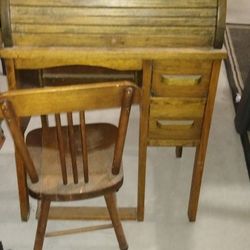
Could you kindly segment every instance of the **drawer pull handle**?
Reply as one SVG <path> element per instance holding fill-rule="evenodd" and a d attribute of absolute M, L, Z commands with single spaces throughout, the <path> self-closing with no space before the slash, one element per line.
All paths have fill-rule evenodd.
<path fill-rule="evenodd" d="M 200 75 L 186 75 L 182 76 L 176 75 L 167 75 L 163 74 L 162 76 L 161 74 L 161 82 L 168 85 L 177 86 L 194 86 L 200 84 L 202 76 Z"/>
<path fill-rule="evenodd" d="M 181 130 L 191 129 L 194 125 L 194 120 L 157 120 L 156 124 L 158 128 L 172 130 L 178 130 L 183 129 Z"/>

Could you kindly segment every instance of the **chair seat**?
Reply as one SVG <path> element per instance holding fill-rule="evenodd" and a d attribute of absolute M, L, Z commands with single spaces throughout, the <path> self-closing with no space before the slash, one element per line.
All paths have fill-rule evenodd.
<path fill-rule="evenodd" d="M 104 123 L 98 124 L 89 124 L 86 126 L 87 134 L 89 178 L 89 182 L 85 183 L 83 175 L 83 168 L 81 144 L 80 126 L 74 126 L 74 139 L 78 172 L 78 184 L 73 183 L 72 163 L 70 153 L 67 127 L 62 127 L 62 132 L 65 148 L 66 170 L 67 168 L 68 182 L 65 186 L 62 180 L 60 157 L 58 150 L 57 133 L 55 127 L 41 128 L 30 131 L 25 139 L 30 153 L 35 165 L 39 178 L 39 182 L 33 184 L 28 177 L 27 182 L 30 194 L 35 198 L 41 199 L 58 200 L 66 201 L 67 200 L 74 200 L 90 198 L 112 190 L 117 191 L 122 184 L 123 178 L 123 174 L 122 167 L 119 175 L 113 175 L 111 170 L 112 166 L 114 147 L 117 134 L 117 127 L 111 124 Z"/>

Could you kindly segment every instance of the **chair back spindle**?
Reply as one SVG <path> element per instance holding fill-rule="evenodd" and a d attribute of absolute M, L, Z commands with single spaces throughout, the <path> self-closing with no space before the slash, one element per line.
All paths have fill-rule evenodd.
<path fill-rule="evenodd" d="M 70 158 L 71 160 L 72 168 L 74 183 L 77 184 L 79 176 L 76 157 L 77 152 L 76 154 L 75 136 L 73 120 L 72 113 L 67 113 L 67 117 L 68 127 L 67 125 L 68 133 L 67 132 L 68 137 Z M 58 148 L 60 159 L 63 182 L 66 185 L 68 182 L 67 170 L 66 165 L 66 157 L 65 148 L 67 146 L 63 144 L 65 144 L 67 140 L 65 142 L 63 139 L 64 135 L 62 131 L 61 118 L 60 114 L 55 114 L 55 120 L 57 135 Z M 88 172 L 88 162 L 87 141 L 87 137 L 85 119 L 85 115 L 84 111 L 80 111 L 79 113 L 80 123 L 79 130 L 80 128 L 81 144 L 82 157 L 83 169 L 84 179 L 85 183 L 87 183 L 89 179 Z"/>
<path fill-rule="evenodd" d="M 65 149 L 63 139 L 62 129 L 61 124 L 61 119 L 60 114 L 55 114 L 55 120 L 57 135 L 58 148 L 59 150 L 60 161 L 63 183 L 64 184 L 66 185 L 68 183 L 67 178 L 66 162 L 65 157 Z"/>
<path fill-rule="evenodd" d="M 85 121 L 85 113 L 86 112 L 83 111 L 79 112 L 81 136 L 82 154 L 83 163 L 83 167 L 84 179 L 87 184 L 89 182 L 88 163 L 87 142 L 87 137 Z"/>
<path fill-rule="evenodd" d="M 68 132 L 69 144 L 70 152 L 72 167 L 74 183 L 77 184 L 78 182 L 78 173 L 77 169 L 76 152 L 74 138 L 74 133 L 73 120 L 72 113 L 70 112 L 68 112 L 67 115 L 68 128 Z"/>

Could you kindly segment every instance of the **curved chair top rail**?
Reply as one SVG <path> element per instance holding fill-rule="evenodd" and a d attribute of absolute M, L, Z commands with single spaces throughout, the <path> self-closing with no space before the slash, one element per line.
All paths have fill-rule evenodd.
<path fill-rule="evenodd" d="M 176 48 L 191 47 L 200 47 L 221 48 L 223 43 L 223 38 L 225 26 L 226 10 L 226 0 L 156 0 L 152 1 L 146 0 L 129 0 L 125 1 L 113 0 L 42 0 L 1 0 L 1 4 L 2 34 L 5 47 L 19 46 L 36 47 L 80 47 L 131 48 L 142 47 L 146 48 L 153 47 L 172 47 Z"/>
<path fill-rule="evenodd" d="M 17 116 L 22 117 L 34 115 L 49 114 L 53 113 L 70 112 L 81 110 L 98 109 L 105 109 L 115 107 L 119 107 L 121 98 L 125 89 L 130 88 L 134 89 L 133 103 L 138 103 L 140 98 L 140 92 L 138 86 L 128 81 L 118 81 L 116 82 L 96 83 L 65 86 L 27 89 L 8 91 L 0 94 L 0 104 L 6 100 L 11 101 Z M 1 110 L 0 109 L 0 119 L 4 118 Z M 106 99 L 103 99 L 104 95 Z M 100 104 L 100 100 L 102 100 Z"/>

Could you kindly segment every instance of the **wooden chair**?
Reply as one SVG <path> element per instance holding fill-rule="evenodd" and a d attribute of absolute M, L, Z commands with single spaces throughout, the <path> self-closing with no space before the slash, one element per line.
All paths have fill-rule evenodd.
<path fill-rule="evenodd" d="M 104 196 L 120 248 L 121 249 L 128 249 L 128 247 L 119 217 L 116 205 L 116 193 L 123 183 L 122 156 L 130 110 L 135 86 L 129 82 L 124 82 L 92 84 L 74 85 L 62 87 L 52 87 L 36 89 L 10 91 L 0 95 L 0 118 L 4 117 L 10 129 L 16 147 L 23 159 L 28 175 L 27 185 L 31 196 L 41 201 L 41 207 L 34 246 L 35 250 L 42 249 L 51 201 L 68 201 L 85 199 Z M 85 124 L 84 110 L 103 109 L 120 106 L 121 110 L 118 127 L 107 123 Z M 35 129 L 28 133 L 25 141 L 17 122 L 19 117 L 39 115 L 47 115 L 55 113 L 55 126 Z M 79 125 L 74 125 L 72 115 L 73 111 L 79 111 Z M 66 113 L 67 119 L 67 126 L 62 126 L 61 119 L 61 113 Z"/>

